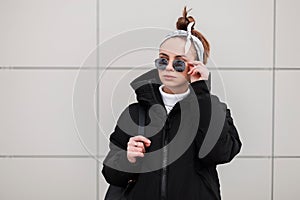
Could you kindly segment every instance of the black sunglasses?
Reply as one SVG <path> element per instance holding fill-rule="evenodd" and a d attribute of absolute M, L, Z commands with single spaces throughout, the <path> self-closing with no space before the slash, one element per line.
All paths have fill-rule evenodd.
<path fill-rule="evenodd" d="M 166 58 L 159 58 L 155 59 L 155 65 L 158 69 L 163 70 L 165 70 L 169 62 Z M 186 65 L 184 61 L 180 60 L 174 60 L 173 63 L 173 68 L 178 72 L 183 72 L 185 69 Z"/>

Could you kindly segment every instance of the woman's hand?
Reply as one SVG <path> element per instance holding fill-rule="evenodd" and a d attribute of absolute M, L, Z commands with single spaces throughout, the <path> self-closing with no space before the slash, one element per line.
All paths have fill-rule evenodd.
<path fill-rule="evenodd" d="M 200 61 L 192 61 L 188 62 L 190 68 L 189 69 L 188 74 L 190 75 L 190 79 L 191 83 L 200 80 L 208 80 L 209 75 L 209 71 L 205 65 Z"/>
<path fill-rule="evenodd" d="M 135 136 L 130 138 L 128 143 L 127 146 L 127 158 L 129 162 L 134 163 L 136 162 L 136 157 L 144 157 L 145 149 L 145 148 L 150 146 L 151 142 L 150 140 L 143 136 L 139 135 L 140 136 Z"/>

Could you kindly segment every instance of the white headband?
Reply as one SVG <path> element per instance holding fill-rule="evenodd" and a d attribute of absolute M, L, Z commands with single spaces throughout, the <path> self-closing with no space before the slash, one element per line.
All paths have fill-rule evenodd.
<path fill-rule="evenodd" d="M 187 31 L 183 30 L 177 30 L 172 32 L 167 35 L 161 43 L 161 44 L 165 42 L 167 40 L 173 37 L 182 36 L 187 37 L 187 39 L 185 47 L 185 53 L 186 55 L 191 45 L 191 42 L 193 42 L 197 53 L 198 58 L 202 63 L 204 59 L 203 54 L 204 56 L 204 48 L 202 43 L 198 38 L 191 34 L 191 29 L 194 24 L 194 22 L 192 22 L 188 24 Z"/>

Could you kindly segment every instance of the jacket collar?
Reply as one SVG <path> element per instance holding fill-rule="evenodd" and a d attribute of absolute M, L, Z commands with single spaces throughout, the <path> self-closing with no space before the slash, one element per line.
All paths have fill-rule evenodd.
<path fill-rule="evenodd" d="M 158 72 L 157 69 L 153 69 L 141 75 L 135 79 L 130 83 L 131 87 L 135 90 L 137 101 L 142 104 L 144 104 L 150 106 L 156 104 L 163 104 L 162 98 L 159 92 L 159 86 L 162 84 L 159 78 Z"/>

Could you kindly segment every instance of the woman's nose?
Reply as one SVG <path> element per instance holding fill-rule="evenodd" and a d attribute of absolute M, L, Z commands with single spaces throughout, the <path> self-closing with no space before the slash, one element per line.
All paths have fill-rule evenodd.
<path fill-rule="evenodd" d="M 167 66 L 166 65 L 166 70 L 169 71 L 174 71 L 173 64 L 173 60 L 171 61 L 170 59 Z"/>

